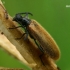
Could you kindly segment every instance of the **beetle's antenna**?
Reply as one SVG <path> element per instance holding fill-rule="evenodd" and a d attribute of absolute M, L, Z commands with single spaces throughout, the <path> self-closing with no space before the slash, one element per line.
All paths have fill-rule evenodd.
<path fill-rule="evenodd" d="M 33 14 L 29 12 L 24 12 L 22 13 L 18 13 L 15 15 L 20 15 L 25 14 L 24 17 L 24 18 L 28 18 L 29 13 L 32 17 L 33 15 Z"/>
<path fill-rule="evenodd" d="M 32 17 L 33 15 L 33 14 L 29 12 L 25 12 L 21 13 L 17 13 L 21 15 L 24 14 L 28 15 L 29 13 Z"/>

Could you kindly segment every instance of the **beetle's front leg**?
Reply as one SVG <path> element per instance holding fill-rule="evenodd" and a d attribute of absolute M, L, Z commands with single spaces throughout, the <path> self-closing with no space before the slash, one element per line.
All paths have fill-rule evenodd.
<path fill-rule="evenodd" d="M 18 40 L 22 38 L 26 33 L 24 33 L 20 38 L 16 38 L 16 40 Z M 18 27 L 8 28 L 11 29 L 15 29 L 23 26 L 16 26 Z"/>
<path fill-rule="evenodd" d="M 24 39 L 25 41 L 28 37 L 28 31 L 24 26 L 25 33 L 19 38 L 15 38 L 18 40 L 19 40 L 26 34 L 25 38 Z"/>
<path fill-rule="evenodd" d="M 8 28 L 11 29 L 15 29 L 23 26 L 16 26 L 18 27 Z"/>

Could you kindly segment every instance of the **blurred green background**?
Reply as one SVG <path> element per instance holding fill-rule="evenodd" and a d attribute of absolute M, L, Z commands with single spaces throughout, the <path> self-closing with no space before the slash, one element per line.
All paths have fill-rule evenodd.
<path fill-rule="evenodd" d="M 31 16 L 29 17 L 36 20 L 40 23 L 41 23 L 42 26 L 50 33 L 57 43 L 58 44 L 61 51 L 61 55 L 60 59 L 55 63 L 62 69 L 60 70 L 70 70 L 70 54 L 69 56 L 70 50 L 70 7 L 68 8 L 65 6 L 70 4 L 70 0 L 2 0 L 9 14 L 13 17 L 16 13 L 21 12 L 29 12 L 33 13 L 33 14 L 32 18 Z M 5 52 L 1 49 L 0 50 L 0 66 L 15 68 L 25 68 L 25 70 L 29 70 L 30 69 L 17 60 L 10 56 Z"/>

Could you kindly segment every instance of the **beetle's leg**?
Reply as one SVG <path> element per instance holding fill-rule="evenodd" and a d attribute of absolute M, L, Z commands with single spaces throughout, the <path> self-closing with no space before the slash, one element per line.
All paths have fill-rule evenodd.
<path fill-rule="evenodd" d="M 18 27 L 8 28 L 11 29 L 15 29 L 23 26 L 16 26 Z"/>
<path fill-rule="evenodd" d="M 34 40 L 39 49 L 43 52 L 44 52 L 43 47 L 42 49 L 41 45 L 38 44 L 35 38 Z"/>
<path fill-rule="evenodd" d="M 21 39 L 26 33 L 26 35 L 24 39 L 25 41 L 28 37 L 28 32 L 26 28 L 24 27 L 25 32 L 20 38 L 16 38 L 17 40 Z"/>
<path fill-rule="evenodd" d="M 22 38 L 26 33 L 25 33 L 19 38 L 15 38 L 18 40 Z M 18 26 L 13 28 L 8 28 L 11 29 L 15 29 L 23 26 Z"/>
<path fill-rule="evenodd" d="M 25 41 L 28 37 L 28 33 L 24 33 L 20 38 L 17 38 L 15 39 L 19 40 L 26 34 L 25 38 L 24 39 Z"/>
<path fill-rule="evenodd" d="M 45 67 L 44 61 L 43 63 L 42 57 L 44 53 L 44 51 L 42 47 L 40 47 L 42 46 L 38 44 L 35 38 L 34 40 L 36 44 L 40 50 L 41 52 L 42 50 L 42 54 L 38 57 L 40 57 L 41 61 Z"/>
<path fill-rule="evenodd" d="M 16 38 L 16 40 L 20 40 L 26 33 L 24 33 L 20 38 Z"/>
<path fill-rule="evenodd" d="M 26 35 L 24 39 L 25 41 L 28 37 L 28 33 L 29 34 L 27 29 L 24 27 L 24 28 Z"/>
<path fill-rule="evenodd" d="M 44 61 L 43 63 L 42 56 L 45 54 L 43 53 L 39 56 L 40 58 L 42 63 L 45 67 Z"/>

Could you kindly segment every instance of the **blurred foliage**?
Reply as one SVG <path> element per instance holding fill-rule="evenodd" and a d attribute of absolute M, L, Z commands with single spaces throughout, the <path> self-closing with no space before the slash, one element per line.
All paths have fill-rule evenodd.
<path fill-rule="evenodd" d="M 70 61 L 70 54 L 69 56 L 70 50 L 70 8 L 68 8 L 65 6 L 70 4 L 70 0 L 2 0 L 7 10 L 12 17 L 17 13 L 20 12 L 30 12 L 34 15 L 29 17 L 32 19 L 35 19 L 36 20 L 50 33 L 55 40 L 59 46 L 61 52 L 61 56 L 59 61 L 58 59 L 57 65 L 62 69 L 60 70 L 70 70 L 70 64 L 69 59 Z M 0 61 L 1 59 L 0 64 L 0 66 L 13 67 L 18 67 L 22 68 L 23 67 L 24 69 L 25 65 L 21 65 L 23 64 L 21 63 L 15 59 L 14 59 L 6 53 L 0 50 Z"/>

